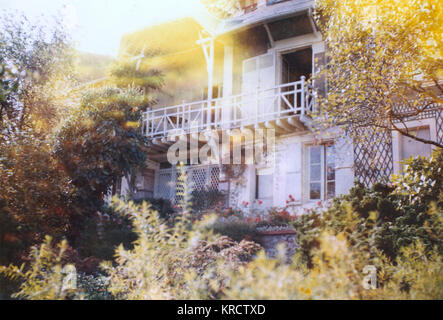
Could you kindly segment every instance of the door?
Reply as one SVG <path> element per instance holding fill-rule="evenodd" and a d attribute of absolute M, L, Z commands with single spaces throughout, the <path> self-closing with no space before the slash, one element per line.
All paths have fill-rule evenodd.
<path fill-rule="evenodd" d="M 274 98 L 275 74 L 275 58 L 274 53 L 268 53 L 268 54 L 257 56 L 243 61 L 242 93 L 243 97 L 241 114 L 242 118 L 242 124 L 251 124 L 257 121 L 261 121 L 265 120 L 267 114 L 274 112 L 275 108 Z"/>

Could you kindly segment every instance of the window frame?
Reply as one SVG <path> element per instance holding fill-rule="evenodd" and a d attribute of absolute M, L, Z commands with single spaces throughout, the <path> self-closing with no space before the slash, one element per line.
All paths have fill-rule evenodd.
<path fill-rule="evenodd" d="M 255 170 L 255 192 L 254 199 L 256 200 L 269 201 L 273 201 L 274 197 L 274 186 L 275 172 L 273 172 L 271 168 L 263 167 L 257 167 Z M 273 181 L 271 190 L 272 192 L 270 196 L 264 197 L 259 197 L 259 178 L 257 178 L 261 175 L 271 175 Z M 259 174 L 260 171 L 268 171 L 268 170 L 272 172 L 268 174 Z"/>
<path fill-rule="evenodd" d="M 306 194 L 305 198 L 309 202 L 319 201 L 323 201 L 331 199 L 336 196 L 336 172 L 337 164 L 335 159 L 334 163 L 334 180 L 327 180 L 327 166 L 328 162 L 327 151 L 328 147 L 334 146 L 334 152 L 336 155 L 336 147 L 333 141 L 329 141 L 318 145 L 310 144 L 305 146 L 306 154 L 306 177 L 305 186 Z M 320 181 L 319 179 L 320 187 L 320 198 L 311 198 L 311 183 L 318 183 L 318 180 L 311 182 L 311 149 L 316 147 L 320 148 Z M 329 199 L 327 189 L 329 182 L 334 182 L 334 196 Z"/>
<path fill-rule="evenodd" d="M 392 130 L 392 141 L 393 163 L 394 174 L 399 174 L 403 171 L 401 163 L 402 159 L 402 135 L 398 131 Z M 428 127 L 430 132 L 430 139 L 434 141 L 438 141 L 437 140 L 436 117 L 431 118 L 416 120 L 405 121 L 405 124 L 409 130 L 413 131 L 421 128 Z M 431 144 L 431 149 L 432 151 L 437 147 Z"/>

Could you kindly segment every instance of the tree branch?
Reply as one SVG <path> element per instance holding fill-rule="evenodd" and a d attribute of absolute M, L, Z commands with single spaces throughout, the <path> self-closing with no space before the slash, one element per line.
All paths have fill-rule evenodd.
<path fill-rule="evenodd" d="M 443 148 L 443 144 L 441 144 L 436 141 L 420 138 L 411 134 L 407 131 L 405 131 L 397 127 L 394 123 L 392 119 L 390 119 L 390 122 L 395 131 L 396 131 L 402 134 L 403 135 L 425 144 L 430 144 L 436 146 L 440 148 Z"/>

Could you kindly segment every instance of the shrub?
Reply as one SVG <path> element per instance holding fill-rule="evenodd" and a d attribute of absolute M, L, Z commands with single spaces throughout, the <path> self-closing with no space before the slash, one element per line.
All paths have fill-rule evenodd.
<path fill-rule="evenodd" d="M 144 198 L 142 199 L 133 200 L 135 204 L 140 204 L 144 201 L 150 203 L 153 210 L 157 211 L 161 218 L 165 219 L 166 220 L 170 219 L 171 217 L 174 213 L 174 209 L 172 205 L 170 200 L 158 198 Z"/>
<path fill-rule="evenodd" d="M 212 230 L 214 233 L 226 236 L 236 241 L 240 241 L 244 239 L 249 239 L 249 240 L 253 239 L 257 234 L 256 228 L 255 224 L 241 220 L 237 219 L 217 219 L 214 223 L 208 226 L 208 229 Z"/>
<path fill-rule="evenodd" d="M 424 244 L 427 249 L 436 247 L 439 253 L 443 254 L 442 231 L 442 206 L 443 160 L 442 151 L 436 151 L 430 159 L 421 158 L 405 160 L 406 168 L 403 176 L 393 176 L 390 184 L 377 183 L 368 188 L 357 182 L 347 195 L 335 198 L 331 206 L 320 214 L 315 210 L 298 218 L 294 223 L 297 230 L 297 239 L 303 253 L 303 260 L 309 263 L 312 257 L 312 250 L 318 246 L 317 237 L 325 230 L 335 235 L 342 233 L 347 237 L 349 244 L 369 259 L 374 256 L 374 250 L 378 249 L 393 262 L 403 248 L 409 246 L 418 241 Z"/>
<path fill-rule="evenodd" d="M 109 290 L 116 298 L 123 299 L 198 299 L 215 297 L 223 286 L 224 280 L 223 273 L 237 265 L 232 262 L 242 262 L 247 257 L 251 255 L 251 250 L 255 245 L 244 242 L 239 246 L 225 238 L 219 239 L 207 231 L 207 227 L 214 218 L 208 217 L 193 224 L 189 213 L 185 212 L 177 218 L 175 224 L 169 226 L 145 201 L 139 207 L 130 202 L 126 204 L 116 199 L 117 205 L 116 210 L 129 214 L 139 239 L 134 242 L 134 248 L 128 251 L 121 246 L 116 250 L 116 268 L 109 263 L 103 265 L 110 278 Z M 238 255 L 237 259 L 232 257 Z"/>
<path fill-rule="evenodd" d="M 225 192 L 217 190 L 193 190 L 191 194 L 192 204 L 192 210 L 195 212 L 207 211 L 213 209 L 223 207 L 225 202 L 226 196 Z"/>
<path fill-rule="evenodd" d="M 63 260 L 65 256 L 65 252 L 68 247 L 67 242 L 63 241 L 57 245 L 54 244 L 51 237 L 47 236 L 39 248 L 35 246 L 31 248 L 31 263 L 27 266 L 23 265 L 19 267 L 11 265 L 8 267 L 0 267 L 0 273 L 4 274 L 13 279 L 18 279 L 22 280 L 19 291 L 11 296 L 14 298 L 34 299 L 39 300 L 46 299 L 51 300 L 74 299 L 78 299 L 82 297 L 82 292 L 76 287 L 76 276 L 75 267 L 70 264 L 63 264 Z"/>
<path fill-rule="evenodd" d="M 83 298 L 87 300 L 112 300 L 113 298 L 112 294 L 108 290 L 109 283 L 108 279 L 104 275 L 98 274 L 86 274 L 79 271 L 77 278 L 77 285 L 79 289 L 83 292 Z"/>
<path fill-rule="evenodd" d="M 242 266 L 235 272 L 229 272 L 230 285 L 223 290 L 224 298 L 229 299 L 400 299 L 441 299 L 443 294 L 441 256 L 434 250 L 431 255 L 425 254 L 424 246 L 420 242 L 404 248 L 394 263 L 382 255 L 377 254 L 376 264 L 378 273 L 378 289 L 369 290 L 364 288 L 363 283 L 365 259 L 361 260 L 361 253 L 350 246 L 343 234 L 335 236 L 323 232 L 319 238 L 319 248 L 314 250 L 313 261 L 313 267 L 309 269 L 304 268 L 300 260 L 300 256 L 296 256 L 292 262 L 288 264 L 284 262 L 284 250 L 280 249 L 280 255 L 275 259 L 266 258 L 263 252 L 249 264 Z"/>
<path fill-rule="evenodd" d="M 0 267 L 0 273 L 24 280 L 14 297 L 29 299 L 201 299 L 396 299 L 443 299 L 443 277 L 441 256 L 435 247 L 430 247 L 419 241 L 400 249 L 394 261 L 377 249 L 369 250 L 370 256 L 351 243 L 357 225 L 335 234 L 322 230 L 319 236 L 312 236 L 319 242 L 310 252 L 312 256 L 312 266 L 308 269 L 302 259 L 302 254 L 296 254 L 291 262 L 287 263 L 284 248 L 280 245 L 276 259 L 267 258 L 262 250 L 253 258 L 260 248 L 257 244 L 244 240 L 238 243 L 224 236 L 218 238 L 206 230 L 216 217 L 207 218 L 192 225 L 188 214 L 183 214 L 172 227 L 167 224 L 144 202 L 141 206 L 117 201 L 117 210 L 129 214 L 138 237 L 133 248 L 128 250 L 120 246 L 116 252 L 116 266 L 109 262 L 103 264 L 107 276 L 77 274 L 77 286 L 67 286 L 65 254 L 68 248 L 66 242 L 54 247 L 49 237 L 39 248 L 33 247 L 31 263 L 28 267 Z M 365 289 L 363 267 L 371 263 L 377 267 L 377 288 L 373 290 Z M 351 212 L 349 204 L 346 209 L 348 225 L 352 226 L 359 214 Z M 432 214 L 442 217 L 441 211 L 437 211 Z"/>
<path fill-rule="evenodd" d="M 117 247 L 122 244 L 124 248 L 132 248 L 132 242 L 136 240 L 137 236 L 133 231 L 129 217 L 116 212 L 112 208 L 106 207 L 101 211 L 103 212 L 86 219 L 85 220 L 85 224 L 78 237 L 75 241 L 75 247 L 78 249 L 82 256 L 89 257 L 96 257 L 102 260 L 112 260 Z"/>

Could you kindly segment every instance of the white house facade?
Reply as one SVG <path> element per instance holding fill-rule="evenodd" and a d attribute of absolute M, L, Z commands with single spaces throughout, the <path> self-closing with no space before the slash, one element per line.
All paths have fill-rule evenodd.
<path fill-rule="evenodd" d="M 327 93 L 327 82 L 321 80 L 309 81 L 325 62 L 325 44 L 315 24 L 312 14 L 315 1 L 295 0 L 276 1 L 243 1 L 243 13 L 228 19 L 203 26 L 199 42 L 205 57 L 208 80 L 207 90 L 203 100 L 181 101 L 175 105 L 157 105 L 143 115 L 143 129 L 155 153 L 150 155 L 147 167 L 135 181 L 139 196 L 177 200 L 177 171 L 167 154 L 181 143 L 188 149 L 183 160 L 190 185 L 197 190 L 223 190 L 227 193 L 226 206 L 238 207 L 247 202 L 253 206 L 258 203 L 265 207 L 283 206 L 290 197 L 302 209 L 348 192 L 356 179 L 369 183 L 382 176 L 401 171 L 400 160 L 411 155 L 429 155 L 432 148 L 418 142 L 412 142 L 398 134 L 387 133 L 376 144 L 356 145 L 337 128 L 322 132 L 317 131 L 311 115 L 317 109 L 316 96 Z M 441 108 L 425 119 L 411 119 L 411 127 L 424 137 L 443 139 Z M 228 137 L 223 147 L 213 148 L 208 159 L 193 159 L 193 154 L 205 153 L 210 139 L 198 139 L 201 134 L 214 137 L 219 142 Z M 227 169 L 232 162 L 235 141 L 240 141 L 240 170 L 235 180 Z M 265 154 L 266 161 L 257 161 L 257 157 L 248 160 L 248 150 Z M 263 135 L 261 150 L 254 142 Z M 121 189 L 124 195 L 126 182 L 124 178 Z"/>

